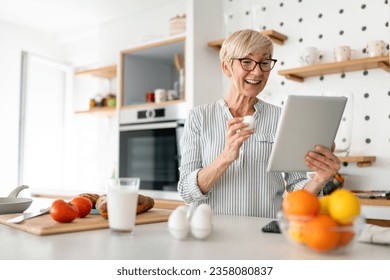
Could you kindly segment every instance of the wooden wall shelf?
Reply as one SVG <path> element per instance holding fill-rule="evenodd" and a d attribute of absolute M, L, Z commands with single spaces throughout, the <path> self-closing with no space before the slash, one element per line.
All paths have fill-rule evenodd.
<path fill-rule="evenodd" d="M 111 65 L 109 66 L 86 70 L 76 72 L 75 75 L 76 77 L 81 76 L 87 75 L 91 75 L 103 78 L 108 78 L 108 79 L 116 77 L 117 73 L 117 66 L 115 65 Z"/>
<path fill-rule="evenodd" d="M 115 116 L 116 112 L 116 108 L 114 107 L 98 107 L 96 108 L 95 108 L 83 111 L 76 111 L 75 114 L 93 114 L 98 116 L 102 116 L 109 117 Z"/>
<path fill-rule="evenodd" d="M 374 219 L 366 219 L 366 223 L 369 224 L 371 224 L 384 227 L 390 227 L 390 220 Z"/>
<path fill-rule="evenodd" d="M 341 73 L 354 71 L 365 70 L 369 69 L 380 68 L 390 73 L 389 56 L 378 56 L 374 57 L 355 59 L 347 61 L 331 63 L 308 66 L 278 71 L 278 74 L 286 77 L 287 79 L 299 82 L 303 82 L 304 78 L 329 74 Z"/>
<path fill-rule="evenodd" d="M 285 40 L 289 39 L 288 38 L 287 36 L 274 30 L 265 30 L 261 32 L 262 34 L 267 36 L 275 43 L 281 45 L 283 45 Z M 213 41 L 208 43 L 208 46 L 212 47 L 219 51 L 225 39 L 218 39 L 220 40 Z"/>
<path fill-rule="evenodd" d="M 382 198 L 359 198 L 360 201 L 362 205 L 377 206 L 390 206 L 390 199 Z"/>
<path fill-rule="evenodd" d="M 349 156 L 347 157 L 339 157 L 340 161 L 343 162 L 356 162 L 356 163 L 358 167 L 368 167 L 372 165 L 372 161 L 373 163 L 376 159 L 376 156 Z"/>

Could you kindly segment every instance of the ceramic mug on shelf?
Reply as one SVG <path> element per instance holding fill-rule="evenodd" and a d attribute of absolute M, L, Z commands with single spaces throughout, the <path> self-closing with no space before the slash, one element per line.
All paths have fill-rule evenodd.
<path fill-rule="evenodd" d="M 146 96 L 146 101 L 149 103 L 153 103 L 155 100 L 155 96 L 154 92 L 147 92 L 145 98 Z"/>
<path fill-rule="evenodd" d="M 336 62 L 340 62 L 350 60 L 352 51 L 350 46 L 349 46 L 343 45 L 345 46 L 341 46 L 334 48 L 334 58 Z"/>
<path fill-rule="evenodd" d="M 155 89 L 154 94 L 155 103 L 160 103 L 166 101 L 167 101 L 167 91 L 164 89 Z"/>
<path fill-rule="evenodd" d="M 301 53 L 300 58 L 299 56 L 299 61 L 302 66 L 307 66 L 319 64 L 322 60 L 324 56 L 324 54 L 321 50 L 320 52 L 316 47 L 306 47 Z"/>
<path fill-rule="evenodd" d="M 386 45 L 384 41 L 382 40 L 377 40 L 373 41 L 368 41 L 366 47 L 367 53 L 370 57 L 381 56 L 385 54 L 386 53 L 385 50 Z"/>

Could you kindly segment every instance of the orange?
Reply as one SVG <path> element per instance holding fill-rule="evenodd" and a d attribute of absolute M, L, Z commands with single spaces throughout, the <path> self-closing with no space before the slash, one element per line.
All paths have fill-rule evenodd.
<path fill-rule="evenodd" d="M 329 195 L 325 195 L 327 196 L 324 196 L 319 199 L 320 205 L 320 209 L 319 213 L 322 214 L 329 214 L 329 202 L 330 198 Z"/>
<path fill-rule="evenodd" d="M 319 252 L 327 252 L 332 250 L 338 246 L 340 239 L 340 234 L 337 230 L 338 225 L 330 216 L 321 214 L 311 220 L 307 222 L 303 232 L 303 236 L 305 244 L 312 249 Z"/>
<path fill-rule="evenodd" d="M 355 236 L 355 234 L 353 230 L 352 229 L 352 223 L 346 225 L 339 225 L 340 229 L 340 237 L 339 246 L 345 246 L 349 244 L 353 239 Z M 349 227 L 351 227 L 351 230 L 348 230 Z M 343 226 L 346 228 L 344 229 L 343 230 Z"/>
<path fill-rule="evenodd" d="M 328 207 L 330 216 L 339 223 L 344 224 L 348 224 L 353 222 L 356 217 L 360 215 L 360 201 L 352 192 L 345 189 L 337 189 L 329 195 L 329 202 Z"/>
<path fill-rule="evenodd" d="M 296 221 L 290 221 L 288 229 L 288 233 L 291 238 L 295 241 L 299 243 L 304 243 L 304 237 L 302 229 L 304 227 L 305 223 L 306 222 Z"/>
<path fill-rule="evenodd" d="M 289 215 L 298 216 L 314 216 L 318 214 L 320 207 L 320 203 L 316 195 L 313 194 L 304 190 L 297 190 L 287 194 L 283 201 L 282 208 L 287 218 Z"/>

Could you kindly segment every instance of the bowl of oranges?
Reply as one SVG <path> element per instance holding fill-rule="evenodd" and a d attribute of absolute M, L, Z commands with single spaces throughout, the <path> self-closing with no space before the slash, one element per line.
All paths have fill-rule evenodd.
<path fill-rule="evenodd" d="M 298 190 L 287 194 L 283 201 L 282 210 L 278 214 L 278 221 L 282 234 L 292 243 L 318 253 L 345 252 L 357 239 L 365 223 L 365 219 L 361 214 L 361 208 L 359 199 L 351 192 L 345 189 L 337 189 L 328 195 L 320 197 L 304 190 Z"/>

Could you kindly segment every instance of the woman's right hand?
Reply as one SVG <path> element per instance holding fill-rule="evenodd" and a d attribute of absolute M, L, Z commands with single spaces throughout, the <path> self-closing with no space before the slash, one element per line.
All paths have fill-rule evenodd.
<path fill-rule="evenodd" d="M 202 168 L 198 173 L 197 179 L 197 183 L 202 193 L 205 194 L 209 192 L 216 182 L 223 174 L 231 164 L 235 160 L 239 157 L 239 150 L 243 142 L 251 136 L 254 132 L 254 130 L 244 130 L 248 125 L 243 122 L 243 118 L 233 118 L 227 122 L 226 138 L 226 142 L 225 147 L 221 154 L 215 159 L 207 166 Z"/>
<path fill-rule="evenodd" d="M 243 142 L 249 138 L 254 132 L 254 130 L 243 130 L 249 126 L 245 123 L 243 123 L 243 117 L 238 117 L 231 119 L 227 122 L 226 141 L 224 152 L 225 157 L 228 161 L 232 162 L 239 157 L 239 150 Z"/>

